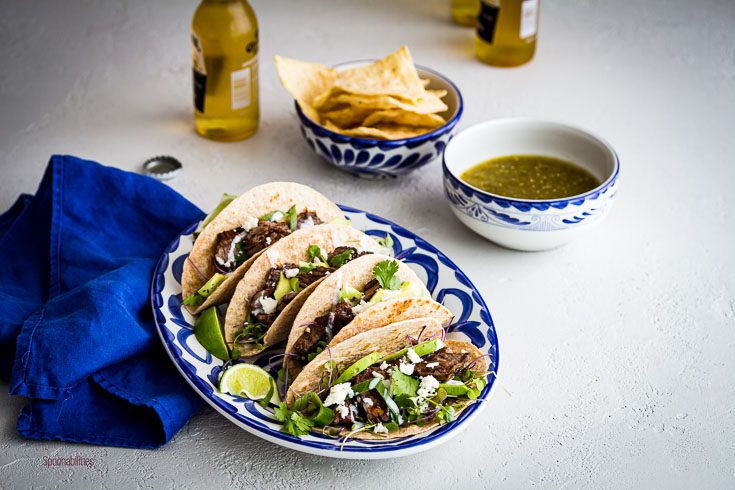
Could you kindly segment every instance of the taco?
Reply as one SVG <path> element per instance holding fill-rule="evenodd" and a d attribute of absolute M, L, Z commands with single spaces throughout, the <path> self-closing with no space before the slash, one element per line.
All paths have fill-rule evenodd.
<path fill-rule="evenodd" d="M 292 383 L 286 395 L 286 401 L 275 413 L 284 422 L 283 431 L 299 436 L 308 433 L 302 429 L 317 430 L 330 435 L 364 439 L 392 439 L 417 434 L 452 421 L 481 394 L 487 384 L 488 362 L 485 355 L 469 342 L 442 339 L 442 330 L 438 320 L 430 318 L 420 318 L 404 321 L 361 333 L 320 353 Z M 288 421 L 301 420 L 301 424 L 295 425 Z"/>
<path fill-rule="evenodd" d="M 388 300 L 377 303 L 368 307 L 355 316 L 353 320 L 338 331 L 328 344 L 332 346 L 365 331 L 382 327 L 389 324 L 409 319 L 430 317 L 438 320 L 443 327 L 449 326 L 454 318 L 450 310 L 441 304 L 429 298 L 417 297 L 408 297 Z"/>
<path fill-rule="evenodd" d="M 304 365 L 311 361 L 344 327 L 352 322 L 358 314 L 384 301 L 409 298 L 430 298 L 430 294 L 415 272 L 407 265 L 390 257 L 378 254 L 371 254 L 354 260 L 320 283 L 306 300 L 295 318 L 288 339 L 286 354 L 289 358 L 289 374 L 292 380 Z"/>
<path fill-rule="evenodd" d="M 232 351 L 244 356 L 254 355 L 269 346 L 287 339 L 294 319 L 304 303 L 322 280 L 353 260 L 384 249 L 375 239 L 347 225 L 335 223 L 295 231 L 270 247 L 254 261 L 237 286 L 228 306 L 225 318 L 225 340 L 232 347 Z"/>
<path fill-rule="evenodd" d="M 344 216 L 339 207 L 317 191 L 301 184 L 286 182 L 274 182 L 255 187 L 230 202 L 206 225 L 197 238 L 183 268 L 182 284 L 184 303 L 193 315 L 211 306 L 227 302 L 233 294 L 237 284 L 260 253 L 266 248 L 296 230 L 339 219 L 344 220 Z"/>

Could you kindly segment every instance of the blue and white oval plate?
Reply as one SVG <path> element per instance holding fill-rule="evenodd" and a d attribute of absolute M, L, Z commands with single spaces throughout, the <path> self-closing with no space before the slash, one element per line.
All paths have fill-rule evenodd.
<path fill-rule="evenodd" d="M 224 363 L 210 354 L 202 347 L 193 334 L 194 319 L 181 305 L 182 298 L 181 279 L 183 264 L 192 247 L 194 224 L 170 245 L 161 258 L 154 272 L 151 291 L 151 301 L 156 325 L 166 350 L 179 370 L 192 387 L 215 409 L 235 424 L 253 434 L 278 445 L 308 453 L 331 457 L 357 459 L 381 459 L 414 454 L 442 444 L 468 426 L 486 406 L 494 385 L 499 363 L 499 349 L 495 328 L 489 311 L 481 295 L 462 271 L 438 249 L 406 229 L 386 219 L 355 209 L 343 206 L 343 210 L 354 226 L 370 235 L 383 238 L 390 233 L 395 256 L 410 265 L 424 281 L 435 300 L 447 306 L 455 315 L 455 323 L 449 327 L 448 338 L 470 341 L 488 356 L 490 372 L 487 385 L 478 401 L 463 411 L 455 421 L 418 435 L 382 441 L 343 440 L 315 433 L 299 438 L 280 432 L 281 424 L 273 417 L 273 412 L 248 399 L 221 393 L 218 389 L 218 380 Z M 271 349 L 248 361 L 261 366 L 275 376 L 281 364 L 282 345 Z"/>

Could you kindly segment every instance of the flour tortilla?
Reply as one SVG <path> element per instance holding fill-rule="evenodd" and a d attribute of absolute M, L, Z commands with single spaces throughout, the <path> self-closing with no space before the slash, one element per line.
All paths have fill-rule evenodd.
<path fill-rule="evenodd" d="M 411 345 L 408 336 L 416 337 L 423 331 L 422 338 L 427 338 L 441 333 L 441 326 L 437 320 L 430 318 L 419 318 L 395 323 L 381 328 L 361 333 L 319 354 L 297 377 L 287 392 L 286 401 L 290 405 L 300 396 L 310 392 L 316 392 L 321 378 L 325 374 L 324 367 L 330 360 L 336 363 L 337 370 L 341 371 L 370 353 L 378 352 L 383 356 L 397 352 Z M 438 426 L 439 422 L 435 421 L 420 427 L 414 424 L 403 427 L 397 431 L 385 434 L 377 434 L 373 432 L 359 432 L 351 435 L 350 438 L 368 440 L 382 440 L 404 437 L 428 431 Z M 448 339 L 444 348 L 451 352 L 468 351 L 476 362 L 472 369 L 479 374 L 488 375 L 488 360 L 479 349 L 469 342 Z M 457 416 L 472 402 L 468 400 L 461 400 L 453 404 Z M 346 429 L 339 436 L 345 436 L 351 431 Z"/>
<path fill-rule="evenodd" d="M 383 249 L 373 238 L 347 225 L 332 223 L 295 231 L 267 249 L 261 256 L 256 259 L 237 286 L 228 306 L 225 318 L 225 341 L 231 345 L 250 312 L 250 304 L 255 295 L 262 290 L 272 267 L 288 263 L 297 263 L 309 260 L 308 249 L 309 245 L 318 245 L 328 253 L 338 246 L 352 246 L 361 251 L 375 252 Z M 322 279 L 301 291 L 278 316 L 267 332 L 263 342 L 264 348 L 287 339 L 294 319 L 304 303 L 317 288 Z M 242 356 L 250 356 L 256 354 L 262 350 L 249 345 L 238 346 Z"/>
<path fill-rule="evenodd" d="M 449 309 L 434 300 L 427 298 L 398 298 L 377 303 L 355 316 L 353 320 L 338 332 L 329 343 L 330 348 L 354 336 L 366 331 L 376 329 L 397 322 L 415 318 L 433 318 L 439 321 L 442 327 L 446 327 L 452 323 L 453 315 Z"/>
<path fill-rule="evenodd" d="M 324 370 L 324 364 L 331 360 L 336 363 L 337 368 L 342 370 L 361 358 L 373 352 L 378 352 L 383 356 L 398 351 L 407 345 L 409 336 L 416 338 L 420 335 L 424 339 L 442 334 L 442 327 L 438 320 L 431 318 L 416 318 L 387 325 L 381 328 L 359 334 L 319 354 L 308 364 L 304 368 L 291 384 L 286 395 L 286 401 L 290 406 L 297 397 L 316 390 Z"/>
<path fill-rule="evenodd" d="M 205 227 L 196 240 L 188 258 L 184 263 L 182 278 L 182 297 L 185 298 L 194 293 L 216 272 L 213 263 L 213 258 L 219 233 L 233 229 L 276 210 L 285 211 L 295 205 L 298 212 L 305 210 L 314 211 L 322 222 L 329 222 L 336 219 L 344 219 L 344 215 L 337 205 L 312 188 L 297 183 L 285 182 L 273 182 L 255 187 L 235 199 L 227 206 Z M 191 313 L 196 314 L 210 306 L 227 302 L 247 270 L 258 258 L 257 253 L 238 267 L 215 291 L 203 304 L 197 307 L 188 307 Z"/>
<path fill-rule="evenodd" d="M 325 278 L 306 300 L 294 320 L 288 339 L 285 353 L 289 354 L 293 351 L 293 346 L 308 325 L 322 315 L 329 313 L 341 288 L 350 286 L 360 291 L 374 278 L 373 267 L 384 260 L 396 260 L 391 257 L 379 254 L 370 254 L 358 258 L 346 264 L 336 272 Z M 424 295 L 428 298 L 430 294 L 414 271 L 405 263 L 398 261 L 399 269 L 396 275 L 402 282 L 409 281 L 414 282 L 422 288 Z"/>

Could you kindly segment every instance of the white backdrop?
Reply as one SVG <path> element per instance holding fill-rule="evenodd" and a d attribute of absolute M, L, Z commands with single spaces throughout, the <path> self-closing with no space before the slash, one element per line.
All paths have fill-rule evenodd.
<path fill-rule="evenodd" d="M 257 183 L 285 178 L 313 185 L 337 201 L 383 215 L 422 235 L 458 263 L 483 292 L 497 324 L 502 356 L 498 390 L 489 407 L 469 430 L 446 445 L 419 456 L 384 462 L 333 461 L 286 451 L 239 430 L 209 410 L 196 417 L 163 450 L 141 451 L 25 441 L 13 431 L 22 400 L 8 398 L 6 383 L 0 389 L 0 487 L 34 483 L 51 487 L 222 486 L 408 488 L 463 487 L 726 487 L 735 479 L 735 262 L 735 199 L 731 190 L 735 184 L 735 1 L 543 1 L 536 60 L 517 69 L 494 69 L 472 59 L 472 32 L 450 23 L 447 1 L 253 1 L 261 26 L 261 128 L 251 140 L 229 144 L 208 142 L 192 131 L 189 26 L 195 1 L 5 1 L 0 6 L 0 208 L 7 208 L 21 191 L 33 192 L 51 153 L 70 153 L 133 171 L 152 154 L 169 153 L 184 162 L 184 172 L 170 185 L 206 210 L 225 192 L 237 193 Z M 506 115 L 525 115 L 560 120 L 586 127 L 609 140 L 621 156 L 622 176 L 618 200 L 607 222 L 586 238 L 553 252 L 528 254 L 499 249 L 458 224 L 444 202 L 438 162 L 396 182 L 361 182 L 322 163 L 301 140 L 292 102 L 278 83 L 272 61 L 273 53 L 330 64 L 353 59 L 381 57 L 405 43 L 409 45 L 417 62 L 443 72 L 460 85 L 466 104 L 460 127 Z M 93 456 L 97 468 L 45 469 L 43 456 Z"/>

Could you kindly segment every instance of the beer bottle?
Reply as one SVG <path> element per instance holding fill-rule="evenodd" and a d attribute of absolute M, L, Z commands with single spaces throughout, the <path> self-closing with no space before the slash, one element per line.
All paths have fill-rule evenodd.
<path fill-rule="evenodd" d="M 195 13 L 192 22 L 193 86 L 196 132 L 209 139 L 221 141 L 234 141 L 247 138 L 256 132 L 259 120 L 258 62 L 258 27 L 255 13 L 246 0 L 202 0 Z"/>
<path fill-rule="evenodd" d="M 536 44 L 539 9 L 539 0 L 481 0 L 480 11 L 477 21 L 477 31 L 475 44 L 477 57 L 482 61 L 494 66 L 509 67 L 521 65 L 531 60 L 534 55 Z"/>

